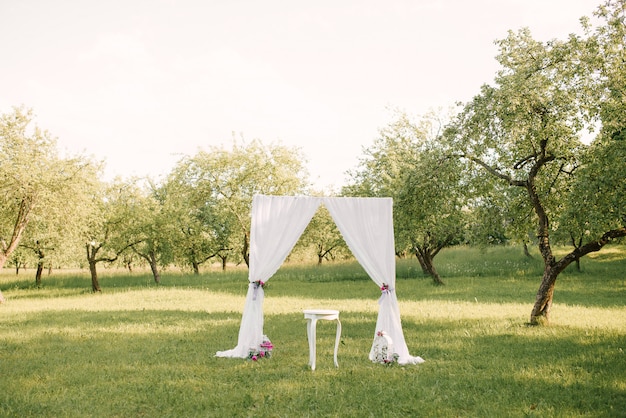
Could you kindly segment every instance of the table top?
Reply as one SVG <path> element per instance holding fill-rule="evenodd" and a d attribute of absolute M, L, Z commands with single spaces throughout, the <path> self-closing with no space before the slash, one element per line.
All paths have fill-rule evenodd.
<path fill-rule="evenodd" d="M 338 310 L 320 309 L 307 309 L 302 312 L 306 315 L 336 315 L 340 314 Z"/>

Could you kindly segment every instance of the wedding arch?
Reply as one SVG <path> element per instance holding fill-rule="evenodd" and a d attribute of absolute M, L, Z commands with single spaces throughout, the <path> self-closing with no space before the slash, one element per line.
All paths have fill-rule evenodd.
<path fill-rule="evenodd" d="M 263 311 L 264 289 L 259 283 L 268 281 L 280 267 L 322 203 L 328 210 L 349 248 L 369 276 L 382 289 L 375 333 L 384 330 L 393 342 L 393 349 L 400 364 L 417 364 L 425 361 L 420 357 L 410 355 L 405 341 L 400 318 L 400 312 L 395 290 L 395 255 L 392 210 L 392 198 L 315 197 L 254 195 L 253 199 L 250 237 L 249 284 L 236 347 L 226 351 L 218 351 L 215 356 L 222 357 L 247 358 L 251 348 L 259 347 L 263 340 Z M 373 361 L 374 351 L 373 345 L 369 357 Z"/>

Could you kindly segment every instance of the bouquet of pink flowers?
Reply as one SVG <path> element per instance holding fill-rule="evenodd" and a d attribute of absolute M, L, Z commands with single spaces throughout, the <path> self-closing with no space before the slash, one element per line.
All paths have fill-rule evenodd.
<path fill-rule="evenodd" d="M 257 347 L 251 348 L 249 352 L 248 359 L 256 361 L 260 358 L 267 358 L 271 357 L 271 353 L 274 347 L 270 340 L 268 339 L 266 335 L 263 335 L 263 340 L 261 344 Z"/>

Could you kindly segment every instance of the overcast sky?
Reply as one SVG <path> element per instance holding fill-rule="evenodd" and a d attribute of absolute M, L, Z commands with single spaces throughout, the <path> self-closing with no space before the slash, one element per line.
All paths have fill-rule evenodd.
<path fill-rule="evenodd" d="M 380 128 L 390 122 L 393 108 L 415 115 L 470 99 L 485 82 L 490 84 L 497 69 L 495 40 L 505 38 L 508 31 L 528 27 L 536 39 L 565 38 L 569 33 L 580 31 L 579 17 L 591 15 L 601 0 L 308 0 L 0 0 L 0 111 L 4 113 L 21 104 L 34 110 L 37 124 L 57 137 L 60 150 L 105 160 L 108 180 L 115 175 L 163 176 L 183 157 L 213 145 L 231 147 L 233 137 L 299 147 L 307 159 L 312 181 L 320 188 L 345 184 L 345 171 L 355 167 L 364 147 L 371 146 Z"/>

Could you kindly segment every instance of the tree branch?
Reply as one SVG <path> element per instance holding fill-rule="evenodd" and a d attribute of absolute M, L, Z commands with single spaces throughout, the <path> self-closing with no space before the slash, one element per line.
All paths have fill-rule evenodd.
<path fill-rule="evenodd" d="M 568 265 L 577 259 L 582 257 L 592 252 L 596 252 L 602 249 L 607 244 L 614 239 L 626 236 L 626 226 L 611 230 L 605 233 L 597 240 L 588 243 L 575 249 L 560 260 L 555 267 L 557 268 L 559 272 L 563 271 Z"/>
<path fill-rule="evenodd" d="M 519 169 L 524 167 L 528 162 L 537 156 L 536 154 L 532 154 L 526 157 L 514 164 L 513 168 L 515 169 Z"/>
<path fill-rule="evenodd" d="M 481 166 L 487 170 L 492 175 L 505 181 L 510 185 L 522 187 L 526 187 L 527 185 L 526 181 L 515 180 L 510 176 L 501 172 L 496 168 L 488 164 L 480 159 L 470 155 L 465 154 L 461 154 L 460 157 L 465 158 Z"/>
<path fill-rule="evenodd" d="M 221 248 L 212 254 L 205 257 L 199 264 L 201 264 L 207 261 L 212 258 L 220 255 L 220 252 L 225 251 L 232 251 L 232 248 Z"/>

